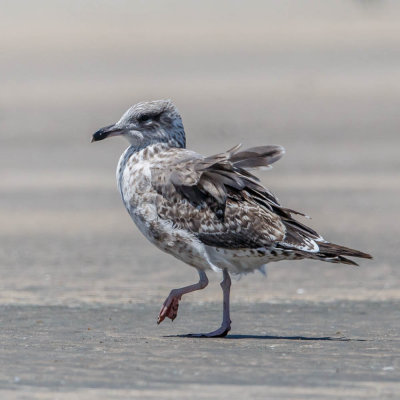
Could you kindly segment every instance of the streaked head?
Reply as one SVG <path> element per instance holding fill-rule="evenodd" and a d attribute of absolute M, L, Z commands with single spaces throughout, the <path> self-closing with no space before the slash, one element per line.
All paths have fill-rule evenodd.
<path fill-rule="evenodd" d="M 93 134 L 92 141 L 99 141 L 112 136 L 124 136 L 132 145 L 138 149 L 144 148 L 151 144 L 158 143 L 167 143 L 172 147 L 185 147 L 185 134 L 182 120 L 176 107 L 170 100 L 155 100 L 157 101 L 141 102 L 136 104 L 127 110 L 122 116 L 119 121 L 112 125 L 102 128 Z"/>

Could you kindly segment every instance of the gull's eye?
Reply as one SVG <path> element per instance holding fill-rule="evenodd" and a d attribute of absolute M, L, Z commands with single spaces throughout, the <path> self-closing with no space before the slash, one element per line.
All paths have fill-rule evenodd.
<path fill-rule="evenodd" d="M 144 115 L 139 116 L 138 121 L 140 122 L 144 122 L 149 120 L 150 118 L 150 116 L 146 114 L 142 114 Z"/>

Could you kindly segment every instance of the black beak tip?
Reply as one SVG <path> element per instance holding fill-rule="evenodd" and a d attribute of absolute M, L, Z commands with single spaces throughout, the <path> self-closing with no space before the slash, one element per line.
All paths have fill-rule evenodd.
<path fill-rule="evenodd" d="M 93 134 L 92 136 L 91 143 L 102 140 L 108 137 L 110 133 L 109 131 L 104 128 L 101 129 Z"/>
<path fill-rule="evenodd" d="M 111 125 L 100 129 L 101 130 L 96 131 L 92 136 L 91 143 L 102 140 L 110 136 L 115 136 L 115 135 L 120 133 L 121 129 L 115 127 L 115 125 Z"/>
<path fill-rule="evenodd" d="M 98 131 L 93 134 L 91 139 L 91 143 L 104 139 L 107 136 L 102 133 L 104 132 Z"/>

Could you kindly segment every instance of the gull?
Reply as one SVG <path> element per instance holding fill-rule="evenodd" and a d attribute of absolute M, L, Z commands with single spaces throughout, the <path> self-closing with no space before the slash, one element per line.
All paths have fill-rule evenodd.
<path fill-rule="evenodd" d="M 121 156 L 117 167 L 116 176 L 119 190 L 124 204 L 131 217 L 144 236 L 160 249 L 198 270 L 199 281 L 192 285 L 172 290 L 162 306 L 158 316 L 158 325 L 166 318 L 176 319 L 181 298 L 185 294 L 205 288 L 208 284 L 207 271 L 222 271 L 223 317 L 221 326 L 212 332 L 188 335 L 203 337 L 225 337 L 231 329 L 230 309 L 229 305 L 231 281 L 230 274 L 244 274 L 257 270 L 263 271 L 267 263 L 274 261 L 308 259 L 353 265 L 358 265 L 347 257 L 372 258 L 369 254 L 329 242 L 311 228 L 295 219 L 294 215 L 306 216 L 299 212 L 283 207 L 275 196 L 249 171 L 259 168 L 268 168 L 284 155 L 284 148 L 277 145 L 259 146 L 240 151 L 240 145 L 222 153 L 206 157 L 186 148 L 185 131 L 180 114 L 171 100 L 158 100 L 139 103 L 129 108 L 116 123 L 101 129 L 93 134 L 92 143 L 113 136 L 124 136 L 130 144 Z"/>

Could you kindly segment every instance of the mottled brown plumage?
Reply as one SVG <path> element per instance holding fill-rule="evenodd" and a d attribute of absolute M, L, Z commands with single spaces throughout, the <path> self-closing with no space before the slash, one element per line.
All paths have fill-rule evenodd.
<path fill-rule="evenodd" d="M 173 221 L 173 226 L 193 232 L 205 245 L 232 249 L 277 247 L 287 252 L 292 251 L 300 258 L 310 258 L 357 265 L 354 261 L 346 259 L 343 255 L 364 258 L 371 258 L 368 254 L 324 241 L 318 233 L 293 218 L 293 214 L 304 214 L 282 207 L 272 193 L 260 184 L 258 179 L 243 168 L 256 165 L 268 166 L 279 159 L 285 152 L 281 146 L 265 146 L 238 152 L 238 146 L 229 151 L 206 158 L 191 157 L 176 160 L 176 155 L 171 157 L 171 163 L 163 162 L 163 168 L 152 168 L 153 185 L 161 196 L 157 200 L 158 215 L 163 219 Z M 315 248 L 315 242 L 319 243 L 319 252 L 307 252 Z"/>

